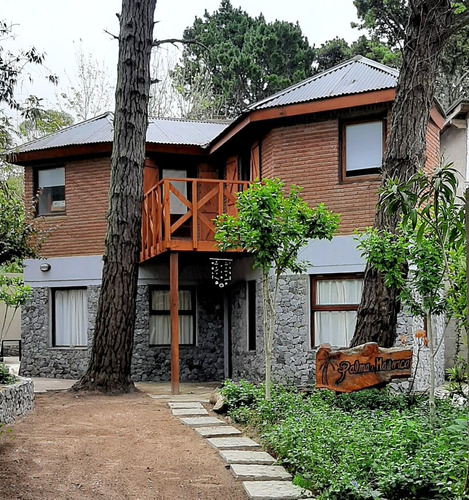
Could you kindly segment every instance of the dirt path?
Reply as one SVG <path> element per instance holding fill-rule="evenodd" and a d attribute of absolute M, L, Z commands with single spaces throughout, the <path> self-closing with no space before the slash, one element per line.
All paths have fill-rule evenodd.
<path fill-rule="evenodd" d="M 37 394 L 34 413 L 15 422 L 12 434 L 0 436 L 0 499 L 56 500 L 69 499 L 172 499 L 247 500 L 242 485 L 233 478 L 216 451 L 212 450 L 196 433 L 172 417 L 165 402 L 152 399 L 141 393 L 116 397 L 92 396 L 78 396 L 66 392 Z"/>

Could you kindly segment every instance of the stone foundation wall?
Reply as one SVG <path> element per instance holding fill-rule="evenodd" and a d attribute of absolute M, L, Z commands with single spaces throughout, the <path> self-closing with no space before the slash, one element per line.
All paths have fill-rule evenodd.
<path fill-rule="evenodd" d="M 51 338 L 49 321 L 50 315 L 50 294 L 48 288 L 34 288 L 30 302 L 22 309 L 22 331 L 23 353 L 21 364 L 21 375 L 33 377 L 68 378 L 79 378 L 88 365 L 100 287 L 96 286 L 88 286 L 88 348 L 59 348 L 51 347 Z M 223 352 L 223 295 L 211 284 L 197 290 L 197 344 L 193 346 L 180 346 L 180 381 L 193 381 L 222 380 L 224 367 Z M 132 364 L 132 381 L 170 381 L 170 347 L 149 346 L 149 286 L 138 286 L 136 307 L 137 313 Z"/>
<path fill-rule="evenodd" d="M 25 415 L 34 409 L 34 389 L 32 380 L 20 379 L 16 383 L 9 385 L 0 385 L 0 424 L 9 424 L 15 421 L 17 417 Z"/>
<path fill-rule="evenodd" d="M 310 348 L 310 338 L 309 275 L 294 275 L 282 277 L 279 284 L 279 293 L 277 307 L 277 314 L 272 357 L 272 379 L 276 382 L 293 384 L 297 386 L 304 386 L 315 382 L 315 364 L 316 350 Z M 245 283 L 237 283 L 232 287 L 231 296 L 232 356 L 232 377 L 235 381 L 243 379 L 256 383 L 264 381 L 265 367 L 262 328 L 262 309 L 261 282 L 257 281 L 257 348 L 255 352 L 249 352 L 247 348 L 247 333 L 246 316 L 247 312 Z M 430 370 L 429 365 L 429 348 L 415 338 L 415 332 L 423 327 L 423 320 L 401 312 L 398 321 L 398 334 L 396 345 L 412 346 L 414 351 L 413 362 L 413 374 L 411 379 L 392 382 L 392 388 L 399 391 L 407 391 L 412 383 L 412 389 L 419 392 L 428 390 Z M 436 386 L 443 384 L 445 375 L 444 354 L 444 343 L 442 343 L 435 360 Z M 444 331 L 444 317 L 435 317 L 433 321 L 436 340 L 435 344 L 439 345 Z"/>
<path fill-rule="evenodd" d="M 179 350 L 180 360 L 180 381 L 199 381 L 224 380 L 224 363 L 223 348 L 224 344 L 223 331 L 223 294 L 211 284 L 197 288 L 197 315 L 196 346 L 180 346 Z M 149 346 L 149 288 L 143 285 L 138 291 L 137 308 L 139 312 L 135 331 L 132 367 L 132 380 L 137 381 L 170 381 L 170 346 Z"/>
<path fill-rule="evenodd" d="M 313 382 L 314 375 L 315 352 L 309 349 L 309 277 L 305 275 L 282 277 L 279 283 L 276 324 L 274 334 L 274 343 L 272 355 L 272 380 L 276 382 L 293 384 L 299 386 L 303 386 Z M 265 366 L 262 327 L 262 303 L 261 282 L 257 281 L 257 347 L 255 352 L 248 352 L 247 347 L 246 301 L 246 287 L 244 283 L 238 284 L 232 289 L 231 297 L 232 309 L 231 313 L 232 329 L 232 379 L 237 380 L 244 379 L 254 382 L 260 382 L 264 380 Z"/>

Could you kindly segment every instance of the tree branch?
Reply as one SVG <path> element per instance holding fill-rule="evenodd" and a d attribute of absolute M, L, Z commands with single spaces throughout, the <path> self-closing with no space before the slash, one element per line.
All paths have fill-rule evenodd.
<path fill-rule="evenodd" d="M 204 44 L 194 39 L 182 39 L 170 38 L 172 39 L 154 40 L 153 43 L 153 47 L 158 47 L 164 44 L 171 44 L 175 45 L 179 43 L 181 44 L 188 45 L 198 45 L 202 47 L 206 50 L 209 50 L 207 46 Z"/>

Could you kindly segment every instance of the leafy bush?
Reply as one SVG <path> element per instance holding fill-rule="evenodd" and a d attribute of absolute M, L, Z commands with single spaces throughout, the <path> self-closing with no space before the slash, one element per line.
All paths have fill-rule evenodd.
<path fill-rule="evenodd" d="M 396 396 L 385 391 L 367 390 L 352 394 L 337 396 L 327 391 L 313 391 L 309 396 L 279 387 L 273 388 L 271 401 L 264 401 L 261 389 L 245 382 L 239 385 L 228 382 L 222 391 L 229 404 L 229 413 L 233 419 L 248 424 L 256 429 L 263 443 L 294 475 L 296 484 L 312 489 L 322 499 L 338 499 L 363 500 L 378 498 L 391 500 L 406 499 L 461 499 L 467 459 L 467 409 L 452 407 L 448 401 L 437 401 L 436 429 L 432 430 L 429 421 L 428 399 L 420 398 L 409 401 L 404 395 Z"/>
<path fill-rule="evenodd" d="M 15 379 L 14 375 L 10 375 L 9 369 L 5 364 L 1 363 L 0 364 L 0 384 L 8 384 L 13 383 Z"/>

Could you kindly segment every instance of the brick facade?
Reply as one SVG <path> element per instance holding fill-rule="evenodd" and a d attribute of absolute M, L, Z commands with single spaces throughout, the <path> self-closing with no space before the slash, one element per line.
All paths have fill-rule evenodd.
<path fill-rule="evenodd" d="M 341 214 L 340 230 L 342 234 L 352 234 L 355 228 L 362 229 L 372 224 L 377 200 L 376 192 L 379 186 L 378 176 L 342 181 L 340 169 L 339 125 L 337 118 L 327 121 L 275 128 L 265 138 L 262 145 L 262 151 L 268 154 L 263 155 L 262 168 L 264 177 L 280 177 L 287 185 L 296 184 L 303 188 L 303 197 L 311 207 L 323 202 L 333 212 Z"/>
<path fill-rule="evenodd" d="M 65 166 L 65 185 L 66 213 L 62 215 L 43 216 L 41 220 L 41 227 L 45 230 L 50 232 L 42 247 L 41 254 L 44 258 L 56 257 L 90 255 L 101 255 L 104 250 L 104 241 L 107 223 L 106 219 L 108 204 L 108 192 L 110 176 L 110 157 L 92 159 L 68 161 L 53 166 Z M 33 168 L 29 166 L 25 168 L 25 200 L 31 200 L 35 193 L 34 177 Z M 44 165 L 45 169 L 50 165 Z"/>

